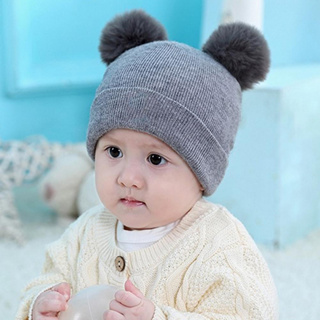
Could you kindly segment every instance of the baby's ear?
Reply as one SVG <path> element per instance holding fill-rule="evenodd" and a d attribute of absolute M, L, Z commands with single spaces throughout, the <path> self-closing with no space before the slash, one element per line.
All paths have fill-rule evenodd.
<path fill-rule="evenodd" d="M 214 32 L 212 34 L 204 45 L 202 50 L 213 58 L 222 65 L 236 78 L 240 85 L 242 90 L 249 89 L 256 83 L 265 79 L 270 67 L 270 52 L 266 41 L 262 34 L 255 28 L 243 23 L 233 23 L 222 25 Z"/>
<path fill-rule="evenodd" d="M 154 41 L 167 40 L 167 35 L 163 26 L 156 20 L 141 10 L 134 10 L 116 17 L 106 25 L 102 32 L 99 49 L 102 61 L 108 65 L 112 62 L 125 51 L 140 45 Z"/>

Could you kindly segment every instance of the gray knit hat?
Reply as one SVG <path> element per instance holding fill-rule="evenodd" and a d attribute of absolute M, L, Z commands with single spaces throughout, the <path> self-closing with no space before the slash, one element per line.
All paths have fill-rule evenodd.
<path fill-rule="evenodd" d="M 204 195 L 213 194 L 223 177 L 228 163 L 228 157 L 233 146 L 241 114 L 241 91 L 252 87 L 253 84 L 264 79 L 269 69 L 269 51 L 266 41 L 258 30 L 241 23 L 223 25 L 213 33 L 201 51 L 181 43 L 166 40 L 166 33 L 160 24 L 142 11 L 136 10 L 117 17 L 106 25 L 102 33 L 100 50 L 103 61 L 107 63 L 108 67 L 94 99 L 91 109 L 87 138 L 87 148 L 89 154 L 94 161 L 96 144 L 105 133 L 116 128 L 126 128 L 150 134 L 162 140 L 177 152 L 188 164 L 197 177 L 204 189 Z"/>

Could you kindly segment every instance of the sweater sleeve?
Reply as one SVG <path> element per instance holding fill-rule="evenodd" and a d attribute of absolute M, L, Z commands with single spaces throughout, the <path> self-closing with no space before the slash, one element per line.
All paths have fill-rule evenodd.
<path fill-rule="evenodd" d="M 194 263 L 188 270 L 182 285 L 176 298 L 176 304 L 185 306 L 182 311 L 168 306 L 156 306 L 154 320 L 179 320 L 177 319 L 208 320 L 274 320 L 278 319 L 277 310 L 277 295 L 272 280 L 265 262 L 250 248 L 238 248 L 234 247 L 209 257 L 204 255 Z M 245 260 L 240 259 L 241 253 Z"/>
<path fill-rule="evenodd" d="M 79 252 L 79 234 L 81 237 L 81 229 L 84 224 L 82 220 L 87 220 L 87 216 L 82 216 L 72 224 L 69 227 L 60 238 L 60 239 L 47 246 L 45 260 L 41 275 L 30 282 L 24 290 L 21 304 L 16 315 L 16 320 L 31 320 L 32 308 L 37 297 L 43 292 L 62 282 L 66 282 L 70 284 L 72 289 L 72 285 L 74 282 L 74 267 L 77 260 L 77 256 Z"/>
<path fill-rule="evenodd" d="M 69 273 L 64 271 L 62 266 L 60 264 L 60 259 L 54 259 L 47 251 L 42 275 L 36 278 L 29 283 L 24 290 L 23 299 L 19 307 L 18 312 L 16 316 L 16 320 L 24 320 L 29 318 L 31 320 L 30 316 L 32 312 L 32 307 L 37 297 L 43 292 L 51 288 L 55 285 L 59 283 L 64 282 L 70 283 Z M 65 256 L 65 249 L 62 245 L 57 253 L 62 257 Z"/>
<path fill-rule="evenodd" d="M 164 319 L 169 320 L 185 319 L 200 320 L 267 320 L 278 320 L 277 293 L 267 265 L 256 246 L 242 225 L 233 224 L 221 232 L 216 238 L 214 242 L 205 246 L 197 258 L 188 268 L 176 297 L 175 304 L 178 308 L 170 306 L 156 306 L 154 320 Z M 230 229 L 237 229 L 237 232 L 230 232 Z M 235 235 L 231 240 L 230 234 Z M 227 236 L 230 240 L 226 241 Z"/>

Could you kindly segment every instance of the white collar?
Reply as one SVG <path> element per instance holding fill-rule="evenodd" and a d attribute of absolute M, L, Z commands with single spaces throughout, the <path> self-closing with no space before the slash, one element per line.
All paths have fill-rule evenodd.
<path fill-rule="evenodd" d="M 148 247 L 162 238 L 172 230 L 180 221 L 180 220 L 174 222 L 167 225 L 151 229 L 143 230 L 125 230 L 123 224 L 118 220 L 117 227 L 117 243 L 120 248 L 127 252 L 129 252 L 140 249 Z"/>

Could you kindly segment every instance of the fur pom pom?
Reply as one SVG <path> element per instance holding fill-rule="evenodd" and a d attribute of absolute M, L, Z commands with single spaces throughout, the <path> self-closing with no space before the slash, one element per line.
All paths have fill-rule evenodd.
<path fill-rule="evenodd" d="M 242 23 L 233 23 L 231 24 L 221 25 L 209 38 L 203 47 L 203 51 L 211 56 L 222 65 L 236 78 L 240 85 L 242 90 L 250 89 L 257 82 L 264 80 L 269 70 L 270 62 L 270 52 L 266 41 L 261 33 L 255 28 Z"/>
<path fill-rule="evenodd" d="M 165 40 L 167 39 L 166 31 L 162 25 L 152 17 L 148 15 L 142 10 L 134 10 L 116 17 L 106 25 L 102 32 L 99 49 L 101 55 L 102 61 L 109 65 L 112 62 L 125 51 L 140 45 L 154 41 Z"/>

